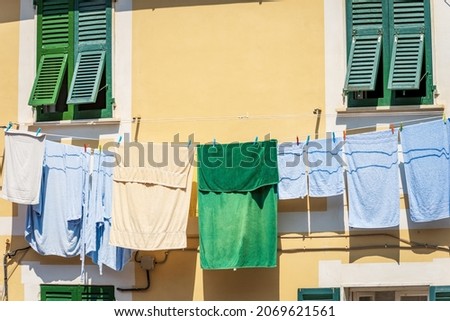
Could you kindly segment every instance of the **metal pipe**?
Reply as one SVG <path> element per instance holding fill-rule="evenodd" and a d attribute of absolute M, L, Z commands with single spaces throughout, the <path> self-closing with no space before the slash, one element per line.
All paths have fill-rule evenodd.
<path fill-rule="evenodd" d="M 18 249 L 5 253 L 3 257 L 3 263 L 4 283 L 4 293 L 3 295 L 4 301 L 8 301 L 8 270 L 7 272 L 8 259 L 10 259 L 17 255 L 17 252 L 24 251 L 25 251 L 31 248 L 30 246 L 27 247 Z"/>

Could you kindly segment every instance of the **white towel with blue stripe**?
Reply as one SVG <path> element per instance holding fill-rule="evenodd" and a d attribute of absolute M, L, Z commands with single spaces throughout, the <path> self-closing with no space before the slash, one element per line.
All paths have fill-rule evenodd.
<path fill-rule="evenodd" d="M 344 190 L 343 173 L 342 138 L 337 138 L 335 139 L 325 139 L 312 141 L 308 146 L 307 153 L 308 153 L 309 181 L 309 191 L 308 195 L 311 197 L 329 197 L 343 194 Z"/>
<path fill-rule="evenodd" d="M 278 192 L 278 196 L 280 200 L 303 198 L 307 195 L 307 183 L 306 168 L 303 160 L 304 146 L 302 143 L 283 143 L 278 145 L 277 158 L 279 174 Z"/>
<path fill-rule="evenodd" d="M 347 178 L 348 182 L 349 214 L 349 226 L 356 228 L 385 228 L 399 225 L 400 209 L 400 195 L 398 161 L 398 136 L 396 130 L 394 134 L 390 131 L 383 131 L 373 133 L 353 135 L 347 137 L 344 147 L 348 168 Z"/>
<path fill-rule="evenodd" d="M 446 218 L 450 217 L 449 212 L 450 197 L 449 194 L 450 187 L 449 168 L 449 139 L 448 126 L 441 120 L 407 126 L 401 131 L 401 142 L 403 153 L 405 173 L 406 187 L 409 203 L 409 211 L 410 217 L 413 222 L 427 222 Z"/>

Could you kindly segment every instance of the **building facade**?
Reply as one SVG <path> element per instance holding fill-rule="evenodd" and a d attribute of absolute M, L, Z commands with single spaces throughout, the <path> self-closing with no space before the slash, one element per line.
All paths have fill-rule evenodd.
<path fill-rule="evenodd" d="M 447 61 L 450 45 L 445 39 L 450 26 L 450 5 L 441 0 L 393 1 L 326 0 L 320 1 L 294 0 L 261 1 L 251 0 L 27 0 L 15 1 L 0 0 L 0 37 L 7 50 L 0 51 L 0 97 L 4 105 L 0 117 L 0 124 L 34 132 L 39 129 L 51 139 L 64 143 L 94 148 L 120 137 L 137 142 L 191 142 L 195 144 L 260 141 L 270 138 L 283 142 L 304 141 L 376 131 L 444 118 L 450 98 L 450 74 Z M 113 286 L 115 300 L 289 300 L 305 299 L 376 300 L 432 300 L 450 293 L 450 278 L 446 272 L 450 266 L 450 218 L 426 223 L 410 221 L 407 196 L 400 180 L 400 225 L 394 228 L 380 229 L 349 228 L 347 192 L 339 196 L 278 201 L 278 245 L 277 268 L 205 271 L 200 267 L 197 198 L 197 182 L 194 178 L 187 232 L 188 247 L 183 250 L 149 252 L 139 251 L 120 273 L 106 268 L 101 276 L 96 266 L 87 261 L 86 280 L 80 280 L 80 259 L 39 255 L 29 248 L 23 236 L 27 207 L 0 200 L 0 253 L 4 258 L 2 296 L 9 300 L 40 300 L 56 285 L 78 285 Z M 145 263 L 156 262 L 149 272 L 151 281 L 148 289 L 122 292 L 116 288 L 141 288 L 147 285 Z"/>

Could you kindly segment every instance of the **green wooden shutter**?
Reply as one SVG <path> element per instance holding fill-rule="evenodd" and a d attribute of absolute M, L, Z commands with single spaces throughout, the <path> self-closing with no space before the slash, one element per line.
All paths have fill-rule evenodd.
<path fill-rule="evenodd" d="M 76 42 L 78 46 L 77 51 L 77 59 L 74 74 L 70 88 L 67 103 L 72 104 L 88 104 L 96 102 L 100 84 L 104 69 L 107 46 L 108 27 L 107 18 L 107 0 L 78 0 L 76 15 Z"/>
<path fill-rule="evenodd" d="M 65 72 L 66 72 L 68 54 L 48 54 L 41 57 L 36 77 L 34 83 L 29 101 L 29 105 L 33 106 L 48 105 L 52 105 L 56 103 L 61 87 Z"/>
<path fill-rule="evenodd" d="M 57 101 L 68 62 L 69 34 L 69 0 L 40 0 L 38 3 L 38 23 L 37 27 L 38 33 L 37 37 L 38 47 L 38 63 L 36 75 L 29 100 L 29 105 L 33 106 L 48 105 L 54 105 Z"/>
<path fill-rule="evenodd" d="M 301 289 L 298 289 L 298 301 L 340 301 L 340 289 L 338 288 L 305 288 Z"/>
<path fill-rule="evenodd" d="M 423 0 L 417 1 L 395 0 L 393 3 L 393 34 L 394 32 L 388 88 L 394 90 L 402 90 L 419 89 L 422 72 L 422 65 L 424 54 L 424 43 L 425 13 Z"/>
<path fill-rule="evenodd" d="M 44 284 L 40 286 L 41 292 L 41 301 L 78 301 L 79 299 L 77 288 L 75 286 L 67 285 L 50 285 Z"/>
<path fill-rule="evenodd" d="M 96 101 L 105 62 L 105 51 L 86 51 L 78 54 L 73 81 L 69 93 L 67 103 L 74 104 L 93 103 Z"/>
<path fill-rule="evenodd" d="M 114 286 L 85 285 L 77 285 L 43 284 L 40 286 L 41 290 L 41 301 L 115 301 Z"/>
<path fill-rule="evenodd" d="M 347 71 L 344 88 L 345 91 L 371 91 L 375 90 L 375 86 L 380 58 L 381 57 L 383 16 L 381 0 L 372 0 L 368 1 L 358 0 L 351 1 L 351 17 L 348 17 L 348 21 L 352 26 L 352 34 L 351 45 L 348 57 Z"/>
<path fill-rule="evenodd" d="M 429 290 L 429 300 L 432 301 L 450 301 L 450 286 L 431 286 Z"/>

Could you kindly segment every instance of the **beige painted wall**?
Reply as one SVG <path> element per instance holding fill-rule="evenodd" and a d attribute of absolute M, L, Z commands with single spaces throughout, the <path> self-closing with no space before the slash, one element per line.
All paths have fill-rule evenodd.
<path fill-rule="evenodd" d="M 18 78 L 19 41 L 19 23 L 20 1 L 0 0 L 0 38 L 4 46 L 0 52 L 0 100 L 2 105 L 0 115 L 0 125 L 5 125 L 10 121 L 17 121 Z M 0 217 L 5 216 L 10 216 L 12 211 L 12 207 L 11 203 L 0 200 Z M 4 142 L 3 135 L 0 135 L 0 163 L 3 164 Z M 0 166 L 0 174 L 3 166 Z"/>

